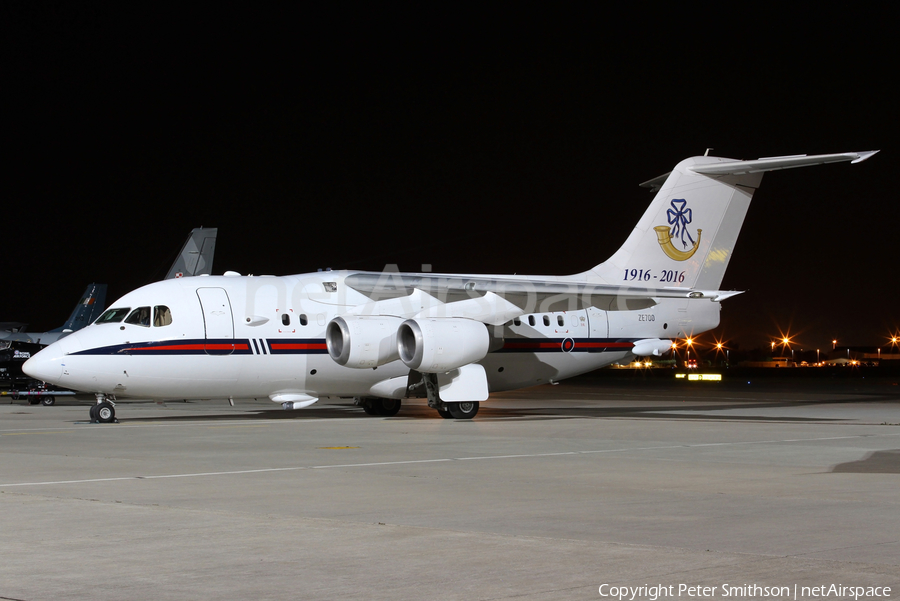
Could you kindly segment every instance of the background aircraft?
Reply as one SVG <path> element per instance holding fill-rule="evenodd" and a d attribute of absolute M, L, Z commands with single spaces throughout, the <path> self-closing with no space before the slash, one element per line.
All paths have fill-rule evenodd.
<path fill-rule="evenodd" d="M 47 345 L 92 323 L 104 311 L 107 285 L 93 283 L 88 285 L 67 321 L 61 327 L 45 332 L 27 332 L 21 331 L 28 325 L 14 322 L 3 322 L 0 326 L 4 326 L 0 332 L 0 340 L 7 340 Z M 166 274 L 166 279 L 211 274 L 213 263 L 217 233 L 217 228 L 201 228 L 193 228 L 181 251 Z"/>
<path fill-rule="evenodd" d="M 106 299 L 107 284 L 90 283 L 87 287 L 66 322 L 58 328 L 45 332 L 35 332 L 9 331 L 0 333 L 0 340 L 5 340 L 48 345 L 69 334 L 80 329 L 93 322 L 104 311 Z"/>
<path fill-rule="evenodd" d="M 192 276 L 207 275 L 212 273 L 214 255 L 217 236 L 217 228 L 201 228 L 193 229 L 177 258 L 168 271 L 165 279 L 169 279 Z"/>

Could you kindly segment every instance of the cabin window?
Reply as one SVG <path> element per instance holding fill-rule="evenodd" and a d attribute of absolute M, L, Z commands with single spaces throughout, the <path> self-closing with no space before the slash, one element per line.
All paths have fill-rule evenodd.
<path fill-rule="evenodd" d="M 281 320 L 283 325 L 285 326 L 289 326 L 290 324 L 290 315 L 286 313 L 281 315 Z"/>
<path fill-rule="evenodd" d="M 172 317 L 170 309 L 166 306 L 159 305 L 154 307 L 154 312 L 153 327 L 161 327 L 169 325 L 172 323 Z"/>
<path fill-rule="evenodd" d="M 110 323 L 120 323 L 130 311 L 130 306 L 125 308 L 112 308 L 104 312 L 95 322 L 95 324 Z"/>
<path fill-rule="evenodd" d="M 549 316 L 545 315 L 543 317 L 543 322 L 544 326 L 549 326 L 550 324 L 550 320 Z"/>
<path fill-rule="evenodd" d="M 564 318 L 562 315 L 557 315 L 557 322 L 560 327 L 564 326 L 565 325 Z"/>
<path fill-rule="evenodd" d="M 299 321 L 301 326 L 305 326 L 308 325 L 308 318 L 306 314 L 300 314 L 299 317 Z"/>
<path fill-rule="evenodd" d="M 515 318 L 514 317 L 513 324 L 517 326 L 521 325 L 521 321 L 519 317 Z"/>
<path fill-rule="evenodd" d="M 530 326 L 535 326 L 535 319 L 534 315 L 529 315 L 528 317 L 528 321 Z"/>
<path fill-rule="evenodd" d="M 149 306 L 145 307 L 139 307 L 132 311 L 125 320 L 125 323 L 142 326 L 143 327 L 150 327 L 151 321 L 151 310 Z"/>

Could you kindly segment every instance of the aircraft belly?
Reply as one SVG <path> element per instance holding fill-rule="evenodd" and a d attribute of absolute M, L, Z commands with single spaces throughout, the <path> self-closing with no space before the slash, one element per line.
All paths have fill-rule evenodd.
<path fill-rule="evenodd" d="M 621 360 L 631 353 L 623 350 L 597 353 L 491 353 L 479 363 L 485 367 L 491 392 L 510 390 L 558 381 L 601 368 Z"/>
<path fill-rule="evenodd" d="M 321 396 L 334 396 L 347 397 L 368 395 L 371 388 L 380 382 L 396 377 L 409 375 L 410 369 L 400 361 L 396 361 L 380 366 L 375 369 L 357 369 L 344 367 L 335 363 L 329 356 L 325 355 L 310 361 L 308 374 L 316 368 L 316 374 L 307 375 L 307 389 Z"/>

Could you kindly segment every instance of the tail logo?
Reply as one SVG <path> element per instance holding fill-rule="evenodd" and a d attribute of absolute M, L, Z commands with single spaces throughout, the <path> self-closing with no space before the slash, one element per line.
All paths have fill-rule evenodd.
<path fill-rule="evenodd" d="M 667 220 L 672 227 L 664 225 L 653 227 L 657 234 L 660 247 L 667 256 L 676 261 L 684 261 L 690 258 L 698 249 L 701 237 L 702 229 L 697 229 L 697 238 L 696 243 L 686 228 L 692 221 L 692 210 L 686 207 L 687 203 L 686 199 L 671 199 L 671 207 L 667 211 Z M 673 242 L 679 240 L 684 250 L 679 250 Z"/>

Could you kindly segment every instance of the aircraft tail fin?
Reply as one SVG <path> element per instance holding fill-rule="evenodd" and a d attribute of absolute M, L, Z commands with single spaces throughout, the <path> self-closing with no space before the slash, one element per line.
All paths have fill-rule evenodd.
<path fill-rule="evenodd" d="M 68 319 L 63 326 L 53 331 L 59 331 L 66 332 L 78 330 L 90 324 L 99 317 L 105 306 L 105 301 L 107 289 L 107 285 L 93 283 L 88 285 L 81 298 Z"/>
<path fill-rule="evenodd" d="M 879 151 L 870 151 L 822 155 L 775 157 L 747 161 L 705 156 L 689 158 L 681 162 L 668 174 L 641 184 L 658 190 L 654 199 L 622 247 L 608 260 L 580 275 L 588 281 L 639 286 L 710 289 L 715 291 L 720 286 L 753 194 L 759 186 L 764 172 L 799 167 L 847 161 L 857 163 L 867 159 Z"/>
<path fill-rule="evenodd" d="M 217 228 L 194 228 L 178 256 L 166 275 L 165 279 L 211 274 L 212 270 L 217 234 Z"/>

